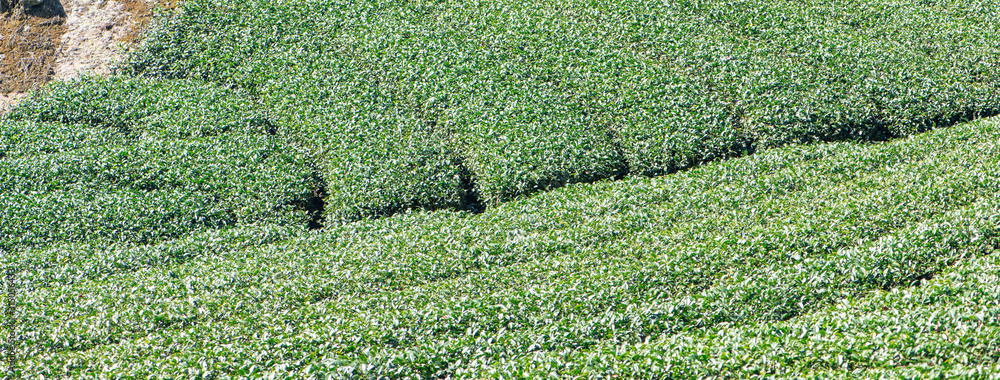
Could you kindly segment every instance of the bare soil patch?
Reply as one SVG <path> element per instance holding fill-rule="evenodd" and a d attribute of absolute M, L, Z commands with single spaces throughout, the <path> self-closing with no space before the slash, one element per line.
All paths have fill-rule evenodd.
<path fill-rule="evenodd" d="M 169 10 L 176 8 L 180 4 L 181 0 L 123 0 L 123 4 L 124 12 L 130 16 L 131 20 L 131 25 L 128 31 L 122 39 L 123 45 L 136 44 L 140 41 L 146 30 L 152 26 L 152 21 L 158 8 Z"/>
<path fill-rule="evenodd" d="M 143 34 L 150 26 L 157 7 L 172 8 L 177 6 L 179 0 L 46 0 L 40 5 L 24 7 L 16 0 L 0 0 L 0 111 L 8 108 L 18 99 L 51 80 L 68 79 L 84 75 L 107 75 L 125 47 L 137 43 Z"/>
<path fill-rule="evenodd" d="M 43 4 L 25 9 L 17 3 L 7 3 L 11 0 L 2 0 L 4 12 L 0 16 L 0 94 L 22 93 L 33 89 L 50 80 L 54 74 L 54 67 L 59 46 L 59 41 L 66 29 L 64 23 L 67 16 L 59 0 L 46 0 Z"/>

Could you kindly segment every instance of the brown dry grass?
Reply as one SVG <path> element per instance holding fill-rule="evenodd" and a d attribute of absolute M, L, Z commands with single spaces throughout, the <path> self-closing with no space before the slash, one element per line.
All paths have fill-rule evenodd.
<path fill-rule="evenodd" d="M 19 0 L 0 0 L 0 112 L 4 111 L 25 93 L 38 88 L 53 78 L 56 58 L 62 38 L 67 29 L 64 25 L 66 14 L 60 0 L 46 0 L 43 4 L 25 9 L 19 4 Z M 128 17 L 129 30 L 119 42 L 128 45 L 138 43 L 151 24 L 158 8 L 168 10 L 176 8 L 182 0 L 120 0 Z"/>
<path fill-rule="evenodd" d="M 3 11 L 0 15 L 0 94 L 27 92 L 36 88 L 50 80 L 53 74 L 53 68 L 60 39 L 65 30 L 63 24 L 65 14 L 61 5 L 57 0 L 47 0 L 41 5 L 26 9 L 20 6 L 16 0 L 0 0 Z"/>
<path fill-rule="evenodd" d="M 143 0 L 122 0 L 124 6 L 124 10 L 131 15 L 131 25 L 129 31 L 121 41 L 125 44 L 135 44 L 139 42 L 147 29 L 150 27 L 157 8 L 161 8 L 165 10 L 170 10 L 175 8 L 179 5 L 181 0 L 155 0 L 151 1 Z"/>

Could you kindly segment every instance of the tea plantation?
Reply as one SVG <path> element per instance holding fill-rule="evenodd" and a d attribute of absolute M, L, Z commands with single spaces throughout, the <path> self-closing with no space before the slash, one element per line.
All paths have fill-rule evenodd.
<path fill-rule="evenodd" d="M 109 77 L 53 83 L 0 118 L 0 267 L 16 269 L 14 306 L 17 314 L 0 326 L 0 337 L 15 335 L 16 375 L 25 378 L 350 378 L 355 379 L 508 378 L 696 379 L 703 378 L 1000 378 L 1000 119 L 986 118 L 1000 112 L 1000 2 L 960 0 L 657 1 L 635 0 L 350 1 L 188 0 L 159 21 Z"/>

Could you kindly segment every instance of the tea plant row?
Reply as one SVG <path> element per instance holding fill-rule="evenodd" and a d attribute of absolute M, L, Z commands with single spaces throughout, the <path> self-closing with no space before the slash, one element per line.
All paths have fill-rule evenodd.
<path fill-rule="evenodd" d="M 902 136 L 1000 111 L 997 30 L 998 9 L 996 2 L 944 1 L 681 1 L 518 1 L 318 2 L 283 4 L 260 0 L 224 3 L 196 0 L 164 22 L 121 68 L 123 74 L 163 78 L 195 78 L 242 89 L 256 96 L 286 133 L 316 154 L 329 190 L 327 216 L 331 222 L 386 215 L 412 208 L 476 209 L 571 183 L 673 172 L 715 159 L 742 155 L 791 143 L 825 140 L 877 140 Z"/>
<path fill-rule="evenodd" d="M 46 281 L 25 296 L 27 323 L 35 328 L 25 335 L 26 369 L 47 376 L 82 375 L 92 371 L 126 377 L 181 373 L 187 376 L 316 375 L 371 377 L 535 377 L 545 374 L 647 376 L 724 373 L 755 364 L 761 373 L 791 374 L 800 369 L 819 370 L 817 365 L 756 355 L 774 346 L 751 339 L 745 343 L 746 355 L 731 357 L 721 369 L 699 350 L 732 348 L 712 336 L 687 344 L 689 336 L 776 325 L 819 317 L 842 301 L 879 295 L 882 289 L 905 288 L 997 249 L 1000 129 L 996 121 L 966 124 L 888 143 L 865 145 L 846 143 L 794 147 L 706 166 L 672 176 L 572 186 L 491 209 L 477 216 L 445 212 L 408 214 L 300 235 L 279 233 L 267 244 L 245 246 L 254 229 L 218 234 L 211 243 L 162 243 L 177 250 L 168 256 L 148 254 L 165 248 L 81 256 L 78 266 L 100 268 L 105 257 L 146 259 L 143 265 L 128 269 L 63 276 L 59 266 L 33 273 Z M 828 350 L 837 356 L 844 341 L 831 340 Z M 870 339 L 871 350 L 892 349 Z M 985 338 L 970 335 L 971 350 Z M 985 351 L 967 364 L 985 363 Z M 859 356 L 851 360 L 875 360 L 879 357 Z"/>
<path fill-rule="evenodd" d="M 304 227 L 309 217 L 306 203 L 323 186 L 308 154 L 283 138 L 274 135 L 267 118 L 258 114 L 241 94 L 186 80 L 162 81 L 114 78 L 107 80 L 91 78 L 54 85 L 36 102 L 27 102 L 0 121 L 0 202 L 5 212 L 0 222 L 0 250 L 11 253 L 24 248 L 73 243 L 115 243 L 146 244 L 180 236 L 189 232 L 252 223 L 294 224 Z"/>

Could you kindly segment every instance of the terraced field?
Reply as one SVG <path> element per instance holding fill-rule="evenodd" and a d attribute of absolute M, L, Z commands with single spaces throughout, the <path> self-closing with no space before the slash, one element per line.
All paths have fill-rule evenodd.
<path fill-rule="evenodd" d="M 1000 111 L 999 4 L 973 1 L 547 1 L 308 2 L 291 4 L 260 0 L 220 3 L 192 0 L 166 16 L 113 76 L 53 84 L 0 119 L 1 266 L 17 268 L 17 375 L 26 378 L 744 378 L 981 378 L 1000 374 L 1000 119 L 982 118 Z"/>
<path fill-rule="evenodd" d="M 893 142 L 874 144 L 836 143 L 784 148 L 663 177 L 571 186 L 473 214 L 458 212 L 415 213 L 306 232 L 300 228 L 265 225 L 220 228 L 150 244 L 66 244 L 23 250 L 18 260 L 30 266 L 23 298 L 25 373 L 50 377 L 111 373 L 121 376 L 184 374 L 195 376 L 302 375 L 528 377 L 544 374 L 621 374 L 635 377 L 768 374 L 788 374 L 882 370 L 959 370 L 996 362 L 997 274 L 993 252 L 999 248 L 1000 122 L 994 120 L 964 124 Z"/>

